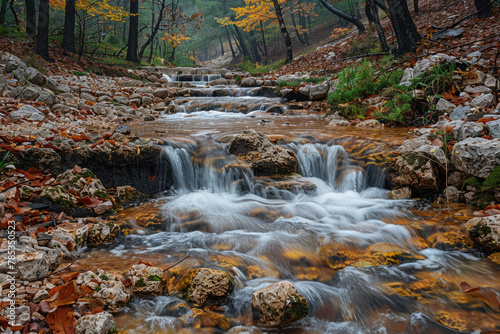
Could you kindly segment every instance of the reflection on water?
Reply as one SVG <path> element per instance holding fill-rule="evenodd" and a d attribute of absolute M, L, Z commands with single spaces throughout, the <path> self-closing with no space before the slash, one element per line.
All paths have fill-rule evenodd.
<path fill-rule="evenodd" d="M 200 267 L 224 268 L 236 274 L 236 289 L 226 301 L 215 309 L 193 310 L 175 295 L 133 299 L 124 312 L 116 317 L 118 330 L 134 333 L 174 333 L 223 332 L 234 326 L 252 326 L 251 293 L 273 282 L 288 279 L 309 302 L 310 312 L 306 318 L 276 330 L 260 330 L 271 333 L 442 333 L 500 332 L 500 266 L 473 251 L 473 244 L 459 226 L 473 213 L 471 207 L 453 207 L 449 214 L 412 201 L 387 200 L 383 184 L 383 168 L 379 152 L 366 144 L 355 145 L 349 140 L 331 141 L 335 135 L 318 133 L 321 143 L 293 139 L 307 128 L 302 124 L 287 145 L 296 154 L 303 177 L 293 181 L 314 185 L 314 191 L 305 191 L 299 187 L 296 191 L 280 190 L 272 196 L 255 185 L 260 183 L 246 167 L 225 153 L 223 145 L 198 139 L 166 146 L 165 151 L 173 165 L 174 187 L 155 201 L 124 210 L 117 217 L 124 231 L 133 231 L 105 249 L 91 250 L 84 255 L 82 261 L 106 270 L 123 272 L 142 258 L 165 269 L 189 253 L 187 260 L 169 270 L 172 283 L 189 269 Z M 481 288 L 476 292 L 462 293 L 459 286 L 462 281 Z M 205 124 L 192 131 L 205 131 L 210 127 Z M 239 127 L 245 128 L 251 121 L 245 119 Z M 389 135 L 388 143 L 402 138 Z M 352 177 L 342 177 L 346 170 Z M 179 136 L 194 135 L 186 131 Z M 219 134 L 226 134 L 222 125 Z M 387 157 L 390 145 L 384 149 Z M 141 131 L 150 132 L 145 126 Z M 378 135 L 366 133 L 366 137 Z"/>

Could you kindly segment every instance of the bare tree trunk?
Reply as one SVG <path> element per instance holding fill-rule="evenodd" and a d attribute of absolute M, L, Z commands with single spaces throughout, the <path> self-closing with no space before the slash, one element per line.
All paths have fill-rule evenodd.
<path fill-rule="evenodd" d="M 129 36 L 126 60 L 134 62 L 139 63 L 139 59 L 137 55 L 138 47 L 138 0 L 130 0 L 130 15 L 129 32 Z"/>
<path fill-rule="evenodd" d="M 219 40 L 221 49 L 221 56 L 223 56 L 225 52 L 224 53 L 224 48 L 222 38 L 223 37 L 219 36 Z"/>
<path fill-rule="evenodd" d="M 232 55 L 233 59 L 235 56 L 235 51 L 234 51 L 231 39 L 227 25 L 226 24 L 225 29 L 226 33 L 230 48 Z"/>
<path fill-rule="evenodd" d="M 7 5 L 9 0 L 2 0 L 2 3 L 0 9 L 0 25 L 5 25 L 5 17 L 7 9 Z"/>
<path fill-rule="evenodd" d="M 415 15 L 418 15 L 420 13 L 419 6 L 419 0 L 413 0 L 414 7 L 414 11 Z"/>
<path fill-rule="evenodd" d="M 387 0 L 389 6 L 390 16 L 398 43 L 398 49 L 396 54 L 401 55 L 408 53 L 414 52 L 417 42 L 421 41 L 421 36 L 419 35 L 407 6 L 406 0 Z"/>
<path fill-rule="evenodd" d="M 51 61 L 48 50 L 49 26 L 49 0 L 40 0 L 39 9 L 38 29 L 37 38 L 37 52 L 40 56 L 46 60 Z"/>
<path fill-rule="evenodd" d="M 297 27 L 293 13 L 291 13 L 292 23 L 295 30 L 297 36 L 302 45 L 307 45 L 305 41 L 302 37 Z"/>
<path fill-rule="evenodd" d="M 17 29 L 19 32 L 20 26 L 20 21 L 17 14 L 15 10 L 14 4 L 14 0 L 10 0 L 9 7 L 13 16 L 15 23 L 16 27 L 16 31 Z"/>
<path fill-rule="evenodd" d="M 491 12 L 492 6 L 492 4 L 490 0 L 474 0 L 475 6 L 477 11 L 481 11 L 478 15 L 479 18 L 484 18 L 489 16 Z"/>
<path fill-rule="evenodd" d="M 267 47 L 265 37 L 263 25 L 262 20 L 260 20 L 260 24 L 262 37 L 264 50 L 264 54 L 266 58 L 266 62 L 267 61 L 268 55 Z"/>
<path fill-rule="evenodd" d="M 291 39 L 286 27 L 285 22 L 282 15 L 281 8 L 278 2 L 278 0 L 272 0 L 281 32 L 283 38 L 285 42 L 286 48 L 287 62 L 291 62 L 293 59 L 293 53 Z"/>
<path fill-rule="evenodd" d="M 368 0 L 372 9 L 372 11 L 375 15 L 374 16 L 374 23 L 381 43 L 382 49 L 385 53 L 389 51 L 389 49 L 385 35 L 381 25 L 380 22 L 377 8 L 375 3 L 374 0 Z"/>
<path fill-rule="evenodd" d="M 75 0 L 66 0 L 65 15 L 64 27 L 63 38 L 63 50 L 71 53 L 75 53 L 76 49 L 75 42 L 75 35 L 74 31 L 75 27 Z"/>
<path fill-rule="evenodd" d="M 25 1 L 26 11 L 26 31 L 29 40 L 34 39 L 36 36 L 36 12 L 34 0 L 27 0 Z"/>
<path fill-rule="evenodd" d="M 250 59 L 250 54 L 245 44 L 245 42 L 242 34 L 239 28 L 235 25 L 233 25 L 234 28 L 238 37 L 240 48 L 241 46 L 241 50 L 244 56 L 245 57 L 249 57 Z"/>

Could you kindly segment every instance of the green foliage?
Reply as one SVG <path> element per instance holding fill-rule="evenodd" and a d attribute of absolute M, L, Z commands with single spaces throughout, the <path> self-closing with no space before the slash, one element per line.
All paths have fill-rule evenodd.
<path fill-rule="evenodd" d="M 135 283 L 136 287 L 142 287 L 146 286 L 146 284 L 143 277 L 141 277 L 136 283 L 136 285 Z"/>
<path fill-rule="evenodd" d="M 13 162 L 8 162 L 7 159 L 10 153 L 11 152 L 7 152 L 3 158 L 0 162 L 0 172 L 8 165 L 13 164 Z"/>
<path fill-rule="evenodd" d="M 500 166 L 493 169 L 489 176 L 484 180 L 474 176 L 466 180 L 463 184 L 462 189 L 469 185 L 479 189 L 480 192 L 477 193 L 474 198 L 478 207 L 482 209 L 491 204 L 491 202 L 495 202 L 494 192 L 494 188 L 500 187 Z"/>
<path fill-rule="evenodd" d="M 351 44 L 351 48 L 344 54 L 345 57 L 349 57 L 367 54 L 378 53 L 382 52 L 380 42 L 378 38 L 369 33 L 366 37 L 360 40 L 354 39 Z"/>
<path fill-rule="evenodd" d="M 108 276 L 103 274 L 103 275 L 100 276 L 100 279 L 106 281 L 109 279 Z"/>
<path fill-rule="evenodd" d="M 482 186 L 482 190 L 487 190 L 495 188 L 500 187 L 500 165 L 493 169 L 493 170 L 483 183 Z"/>
<path fill-rule="evenodd" d="M 88 73 L 81 71 L 75 71 L 72 73 L 76 76 L 87 76 L 88 74 Z"/>
<path fill-rule="evenodd" d="M 161 277 L 160 277 L 157 275 L 149 275 L 147 279 L 149 280 L 147 281 L 160 281 L 162 280 Z"/>
<path fill-rule="evenodd" d="M 26 33 L 22 31 L 18 30 L 14 28 L 8 27 L 1 25 L 0 28 L 0 36 L 2 36 L 17 40 L 25 40 L 27 37 Z"/>
<path fill-rule="evenodd" d="M 26 56 L 22 59 L 23 61 L 27 66 L 35 68 L 43 74 L 46 74 L 47 72 L 45 68 L 45 64 L 42 58 L 30 51 L 28 51 Z"/>
<path fill-rule="evenodd" d="M 240 84 L 242 80 L 241 76 L 237 75 L 235 78 L 235 82 L 238 86 Z"/>

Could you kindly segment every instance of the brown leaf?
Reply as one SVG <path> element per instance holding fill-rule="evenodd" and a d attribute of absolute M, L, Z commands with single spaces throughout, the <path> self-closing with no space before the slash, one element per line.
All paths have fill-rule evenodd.
<path fill-rule="evenodd" d="M 480 289 L 479 287 L 473 288 L 467 282 L 463 281 L 460 283 L 460 287 L 463 293 L 467 293 L 477 291 Z"/>
<path fill-rule="evenodd" d="M 96 307 L 98 308 L 94 308 L 92 311 L 92 315 L 93 315 L 104 312 L 106 311 L 101 307 Z"/>
<path fill-rule="evenodd" d="M 103 201 L 96 198 L 86 196 L 78 199 L 78 203 L 81 204 L 85 205 L 86 207 L 93 208 L 103 203 Z"/>
<path fill-rule="evenodd" d="M 141 260 L 137 263 L 140 264 L 144 264 L 148 266 L 153 267 L 154 265 L 148 261 L 146 260 Z"/>
<path fill-rule="evenodd" d="M 67 283 L 58 291 L 51 297 L 50 302 L 50 306 L 53 308 L 57 306 L 61 306 L 74 304 L 80 296 L 80 292 L 76 284 L 76 281 L 72 281 Z"/>
<path fill-rule="evenodd" d="M 77 277 L 80 273 L 78 272 L 74 272 L 70 273 L 64 274 L 60 276 L 62 280 L 66 283 L 72 280 Z"/>
<path fill-rule="evenodd" d="M 75 320 L 73 310 L 70 306 L 60 306 L 55 311 L 48 314 L 46 319 L 49 327 L 53 330 L 54 334 L 74 334 L 75 330 Z"/>
<path fill-rule="evenodd" d="M 74 169 L 72 170 L 74 174 L 76 174 L 81 173 L 83 169 L 80 166 L 76 165 L 72 168 Z"/>

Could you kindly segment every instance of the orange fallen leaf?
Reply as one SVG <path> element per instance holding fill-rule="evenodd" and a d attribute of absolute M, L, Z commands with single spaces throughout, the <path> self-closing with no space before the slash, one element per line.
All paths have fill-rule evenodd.
<path fill-rule="evenodd" d="M 467 283 L 468 282 L 463 281 L 460 283 L 460 287 L 463 293 L 467 293 L 477 291 L 481 288 L 478 287 L 474 288 Z"/>
<path fill-rule="evenodd" d="M 46 319 L 49 327 L 53 330 L 54 334 L 74 334 L 75 330 L 75 320 L 73 310 L 70 306 L 64 306 L 56 308 L 56 310 L 48 314 Z"/>

